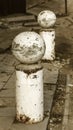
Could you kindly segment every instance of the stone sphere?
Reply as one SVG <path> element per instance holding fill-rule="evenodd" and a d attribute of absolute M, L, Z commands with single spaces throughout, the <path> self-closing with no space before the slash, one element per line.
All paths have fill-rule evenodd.
<path fill-rule="evenodd" d="M 38 22 L 40 26 L 44 28 L 48 28 L 54 26 L 54 25 L 56 21 L 56 14 L 55 16 L 54 12 L 47 10 L 43 10 L 45 11 L 41 11 L 38 16 Z"/>
<path fill-rule="evenodd" d="M 30 64 L 38 62 L 41 58 L 42 59 L 43 56 L 45 52 L 45 45 L 43 40 L 39 34 L 31 31 L 30 32 L 26 31 L 28 32 L 23 32 L 17 35 L 14 39 L 12 43 L 12 50 L 13 54 L 16 58 L 17 59 L 22 63 Z"/>

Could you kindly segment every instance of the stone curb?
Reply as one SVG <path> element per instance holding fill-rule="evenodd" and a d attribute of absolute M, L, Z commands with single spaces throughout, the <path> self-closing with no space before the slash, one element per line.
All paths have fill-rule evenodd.
<path fill-rule="evenodd" d="M 62 125 L 62 130 L 68 130 L 68 124 L 69 112 L 69 108 L 70 94 L 70 84 L 69 86 L 70 80 L 70 76 L 68 74 L 67 76 L 66 89 L 66 95 L 65 104 L 64 113 Z"/>

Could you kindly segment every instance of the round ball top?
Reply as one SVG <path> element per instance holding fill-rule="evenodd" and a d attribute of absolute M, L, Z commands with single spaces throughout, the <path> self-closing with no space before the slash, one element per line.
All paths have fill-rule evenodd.
<path fill-rule="evenodd" d="M 38 16 L 38 22 L 41 27 L 48 28 L 54 26 L 54 25 L 56 21 L 56 14 L 55 16 L 54 12 L 47 10 L 43 10 L 45 11 L 41 11 Z"/>
<path fill-rule="evenodd" d="M 14 39 L 12 43 L 12 50 L 13 54 L 21 63 L 25 63 L 30 64 L 38 62 L 43 56 L 45 52 L 45 45 L 43 40 L 40 35 L 34 32 L 23 32 L 19 34 L 14 38 Z"/>

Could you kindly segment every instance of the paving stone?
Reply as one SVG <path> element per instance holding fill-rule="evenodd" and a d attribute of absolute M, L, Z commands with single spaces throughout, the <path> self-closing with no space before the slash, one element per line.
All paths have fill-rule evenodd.
<path fill-rule="evenodd" d="M 12 30 L 10 29 L 6 29 L 0 30 L 0 53 L 4 53 L 6 50 L 11 48 L 12 42 L 15 36 L 24 31 L 29 31 L 31 29 L 28 27 L 21 27 L 23 28 L 18 28 L 20 29 L 16 28 Z M 5 54 L 6 54 L 6 53 L 5 52 Z"/>
<path fill-rule="evenodd" d="M 35 31 L 35 32 L 39 33 L 39 30 L 42 28 L 39 26 L 34 26 L 36 27 L 32 26 L 31 29 L 31 31 Z"/>
<path fill-rule="evenodd" d="M 5 54 L 0 54 L 0 62 L 2 62 L 5 57 Z"/>
<path fill-rule="evenodd" d="M 7 82 L 8 78 L 9 80 L 10 75 L 8 75 L 5 73 L 0 73 L 0 83 L 3 82 Z"/>
<path fill-rule="evenodd" d="M 28 22 L 23 24 L 25 25 L 23 26 L 29 26 L 30 27 L 35 26 L 33 27 L 39 26 L 37 22 Z"/>
<path fill-rule="evenodd" d="M 10 75 L 5 74 L 7 73 L 0 73 L 0 91 L 3 89 L 8 80 L 10 76 Z"/>
<path fill-rule="evenodd" d="M 14 120 L 14 117 L 0 117 L 0 130 L 9 130 L 9 129 L 11 126 Z"/>
<path fill-rule="evenodd" d="M 47 128 L 48 117 L 46 117 L 42 122 L 34 124 L 25 124 L 27 125 L 20 123 L 14 123 L 10 129 L 11 130 L 46 130 Z"/>
<path fill-rule="evenodd" d="M 9 98 L 11 97 L 7 98 L 8 97 L 4 98 L 0 98 L 0 107 L 15 107 L 16 103 L 15 98 Z"/>
<path fill-rule="evenodd" d="M 4 88 L 5 84 L 4 82 L 0 82 L 0 91 Z"/>
<path fill-rule="evenodd" d="M 73 86 L 73 72 L 72 70 L 72 74 L 68 74 L 67 77 L 67 85 L 69 86 Z"/>
<path fill-rule="evenodd" d="M 15 57 L 11 54 L 6 54 L 4 59 L 3 60 L 3 64 L 5 64 L 6 66 L 6 64 L 10 66 L 12 66 L 15 62 L 16 61 Z"/>
<path fill-rule="evenodd" d="M 50 115 L 51 107 L 52 107 L 53 97 L 56 89 L 56 85 L 50 85 L 48 84 L 46 85 L 44 84 L 44 109 L 45 109 L 45 114 L 47 114 L 47 113 Z M 48 113 L 49 112 L 49 113 Z"/>
<path fill-rule="evenodd" d="M 69 17 L 67 17 L 66 20 L 68 20 L 72 25 L 73 23 L 73 18 Z"/>
<path fill-rule="evenodd" d="M 58 20 L 57 18 L 56 26 L 61 27 L 65 26 L 63 27 L 69 27 L 71 25 L 70 21 L 66 18 L 59 18 Z"/>
<path fill-rule="evenodd" d="M 15 81 L 16 78 L 15 71 L 11 76 L 6 85 L 5 84 L 5 89 L 15 89 L 16 88 L 15 83 L 16 79 Z"/>
<path fill-rule="evenodd" d="M 6 54 L 4 58 L 2 60 L 0 66 L 0 72 L 2 73 L 6 72 L 4 73 L 12 73 L 14 70 L 14 65 L 16 61 L 16 59 L 12 56 L 14 55 Z"/>
<path fill-rule="evenodd" d="M 15 117 L 15 107 L 4 107 L 2 108 L 1 106 L 0 111 L 0 118 L 3 117 Z"/>
<path fill-rule="evenodd" d="M 44 68 L 44 83 L 55 84 L 57 83 L 58 74 L 58 70 L 53 69 L 52 71 L 49 70 Z"/>
<path fill-rule="evenodd" d="M 14 67 L 13 66 L 9 66 L 2 63 L 1 65 L 0 63 L 0 72 L 3 73 L 7 73 L 8 75 L 13 73 L 14 69 Z"/>
<path fill-rule="evenodd" d="M 15 89 L 14 88 L 12 89 L 5 89 L 0 92 L 0 97 L 10 97 L 8 98 L 13 97 L 11 98 L 15 97 Z"/>
<path fill-rule="evenodd" d="M 14 22 L 19 22 L 28 21 L 35 20 L 35 19 L 34 15 L 26 15 L 22 16 L 14 17 L 6 18 L 7 22 L 11 23 Z"/>
<path fill-rule="evenodd" d="M 0 109 L 2 107 L 6 107 L 7 106 L 4 100 L 0 99 Z"/>

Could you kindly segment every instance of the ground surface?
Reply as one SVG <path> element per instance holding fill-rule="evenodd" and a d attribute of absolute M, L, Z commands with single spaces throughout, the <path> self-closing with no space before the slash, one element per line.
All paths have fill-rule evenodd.
<path fill-rule="evenodd" d="M 32 20 L 29 20 L 29 23 L 27 27 L 26 28 L 25 24 L 22 20 L 20 23 L 21 24 L 13 22 L 12 24 L 8 23 L 8 22 L 1 19 L 0 28 L 0 130 L 21 130 L 19 129 L 30 130 L 40 130 L 38 129 L 46 130 L 48 125 L 48 129 L 53 130 L 73 130 L 73 104 L 72 106 L 73 102 L 73 15 L 71 12 L 70 15 L 69 15 L 65 17 L 61 17 L 57 18 L 57 21 L 55 26 L 56 34 L 56 48 L 55 46 L 56 54 L 56 58 L 54 62 L 50 63 L 42 63 L 45 69 L 44 70 L 44 75 L 46 75 L 44 80 L 45 92 L 45 115 L 48 117 L 41 123 L 39 123 L 35 125 L 29 126 L 31 125 L 25 125 L 24 127 L 24 124 L 18 123 L 15 122 L 15 74 L 14 70 L 15 71 L 14 67 L 18 62 L 12 55 L 11 50 L 11 46 L 13 38 L 19 33 L 28 30 L 33 30 L 39 32 L 40 27 L 38 26 L 40 25 L 36 24 L 36 18 L 35 21 L 33 19 L 34 24 L 30 22 Z M 60 88 L 56 89 L 57 85 L 58 75 L 59 77 L 60 72 L 67 77 L 66 84 L 66 85 L 61 83 L 63 80 L 60 82 L 60 86 L 58 81 L 58 85 L 59 87 Z M 61 112 L 62 117 L 56 118 L 54 119 L 56 123 L 53 123 L 52 120 L 52 116 L 55 112 Z M 64 94 L 57 98 L 54 94 L 59 95 L 58 93 L 55 93 L 55 89 L 58 91 L 56 92 L 60 92 Z M 52 107 L 53 98 L 54 96 L 56 100 L 54 100 L 54 102 L 57 101 L 57 103 L 53 103 L 56 105 Z M 59 103 L 57 99 L 59 98 L 59 101 L 63 101 L 62 104 Z M 49 127 L 49 120 L 50 118 L 51 127 Z M 55 110 L 59 109 L 58 110 L 58 111 Z M 51 114 L 51 119 L 50 117 Z"/>

